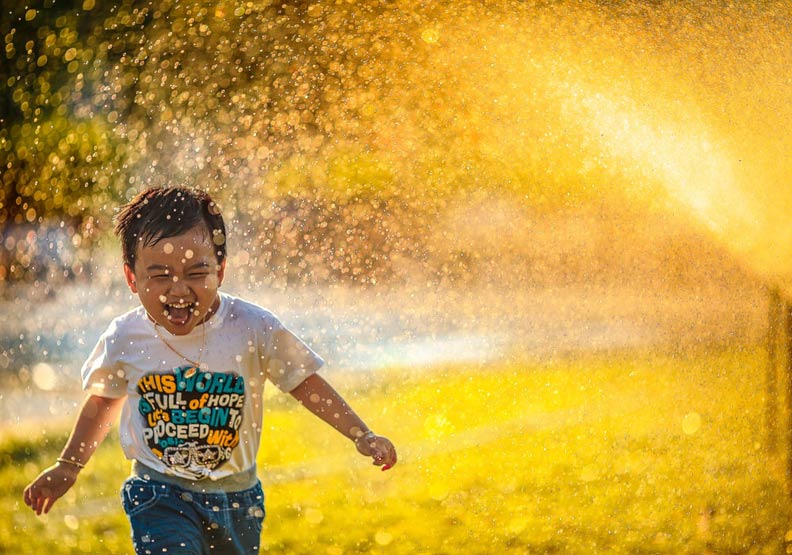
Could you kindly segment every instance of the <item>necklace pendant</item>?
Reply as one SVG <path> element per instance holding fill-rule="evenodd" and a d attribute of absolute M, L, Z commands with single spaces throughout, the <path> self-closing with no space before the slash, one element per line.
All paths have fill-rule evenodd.
<path fill-rule="evenodd" d="M 197 368 L 198 367 L 194 366 L 189 368 L 185 371 L 184 375 L 186 378 L 190 378 L 195 375 L 197 371 Z"/>

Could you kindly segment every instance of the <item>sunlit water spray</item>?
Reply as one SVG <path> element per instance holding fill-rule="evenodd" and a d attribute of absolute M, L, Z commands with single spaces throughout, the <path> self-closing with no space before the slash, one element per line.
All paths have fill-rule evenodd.
<path fill-rule="evenodd" d="M 447 25 L 427 41 L 435 46 L 437 81 L 453 84 L 461 93 L 442 97 L 456 110 L 470 116 L 456 127 L 470 139 L 460 150 L 460 157 L 475 156 L 482 174 L 500 187 L 525 192 L 528 203 L 567 197 L 583 204 L 594 195 L 686 217 L 727 249 L 742 264 L 768 283 L 786 284 L 792 276 L 790 229 L 786 215 L 792 203 L 789 160 L 792 86 L 786 77 L 792 34 L 784 22 L 789 7 L 749 3 L 712 9 L 691 5 L 648 6 L 636 2 L 617 6 L 557 4 L 552 7 L 525 6 L 512 18 L 491 14 L 470 27 Z"/>
<path fill-rule="evenodd" d="M 308 8 L 217 2 L 212 10 L 200 3 L 183 2 L 150 12 L 121 7 L 101 29 L 121 29 L 108 42 L 112 60 L 92 48 L 67 54 L 92 63 L 81 78 L 97 88 L 96 106 L 119 101 L 109 115 L 95 111 L 82 96 L 63 101 L 63 112 L 100 126 L 119 146 L 104 158 L 97 190 L 109 187 L 110 175 L 119 175 L 120 198 L 169 178 L 205 186 L 222 199 L 237 237 L 230 254 L 243 291 L 282 314 L 337 366 L 356 369 L 478 361 L 527 352 L 546 357 L 572 348 L 656 346 L 656 329 L 686 320 L 674 310 L 700 315 L 699 290 L 689 292 L 690 304 L 674 302 L 662 259 L 630 290 L 618 289 L 624 274 L 638 272 L 631 259 L 651 259 L 659 234 L 626 233 L 613 214 L 628 211 L 633 231 L 649 211 L 648 225 L 672 219 L 680 234 L 700 232 L 732 254 L 723 266 L 745 265 L 764 280 L 782 284 L 792 275 L 792 233 L 788 224 L 792 85 L 786 77 L 792 45 L 785 6 L 648 5 L 644 3 L 530 3 L 426 5 L 316 2 Z M 44 307 L 39 315 L 16 308 L 40 323 L 6 333 L 9 338 L 46 336 L 57 311 Z M 32 164 L 38 137 L 32 124 L 19 129 L 18 156 Z M 64 157 L 58 157 L 36 183 L 66 183 Z M 40 363 L 18 350 L 0 359 L 5 369 Z M 701 253 L 676 250 L 674 259 L 685 272 L 701 263 Z M 600 258 L 628 251 L 603 277 L 592 270 Z M 9 79 L 33 120 L 33 97 L 17 79 Z M 91 208 L 108 221 L 114 202 L 104 192 Z M 97 335 L 84 329 L 60 335 L 80 338 L 79 349 L 87 350 Z M 47 48 L 60 48 L 59 33 L 40 33 Z M 315 289 L 296 291 L 290 270 Z M 314 296 L 314 290 L 345 288 L 352 293 Z M 54 385 L 40 366 L 33 384 Z M 710 312 L 710 324 L 725 320 L 723 313 Z M 599 229 L 577 214 L 596 215 Z M 82 326 L 80 317 L 59 326 Z M 44 86 L 40 98 L 55 103 Z"/>
<path fill-rule="evenodd" d="M 665 190 L 672 199 L 686 209 L 692 218 L 702 223 L 713 235 L 733 248 L 743 257 L 750 258 L 752 249 L 763 240 L 767 231 L 762 227 L 763 211 L 746 190 L 739 185 L 734 167 L 734 157 L 729 155 L 722 146 L 716 144 L 706 129 L 698 129 L 684 121 L 652 121 L 631 102 L 629 106 L 620 105 L 600 93 L 584 93 L 571 86 L 571 99 L 579 111 L 577 123 L 590 132 L 610 164 L 623 168 L 625 179 L 639 179 L 645 183 L 644 190 L 652 195 L 652 187 L 659 187 Z"/>

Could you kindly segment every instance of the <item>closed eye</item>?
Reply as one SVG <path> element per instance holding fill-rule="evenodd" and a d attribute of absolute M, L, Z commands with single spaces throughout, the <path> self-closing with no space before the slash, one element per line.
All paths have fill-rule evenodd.
<path fill-rule="evenodd" d="M 202 261 L 190 266 L 186 268 L 187 273 L 187 277 L 191 279 L 197 279 L 207 277 L 211 272 L 211 268 L 208 263 Z"/>

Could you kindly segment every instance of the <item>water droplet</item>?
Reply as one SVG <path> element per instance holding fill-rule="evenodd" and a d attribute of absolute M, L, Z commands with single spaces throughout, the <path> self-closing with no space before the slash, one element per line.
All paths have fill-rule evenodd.
<path fill-rule="evenodd" d="M 393 540 L 393 536 L 390 532 L 383 530 L 378 530 L 375 535 L 375 540 L 378 545 L 386 546 L 390 544 Z"/>
<path fill-rule="evenodd" d="M 508 524 L 508 529 L 512 534 L 517 535 L 523 532 L 527 527 L 529 523 L 529 519 L 524 516 L 518 516 L 513 518 L 512 518 Z"/>
<path fill-rule="evenodd" d="M 438 42 L 440 37 L 439 31 L 434 28 L 430 28 L 422 31 L 421 35 L 421 39 L 425 42 L 429 44 L 434 44 Z"/>
<path fill-rule="evenodd" d="M 34 365 L 31 371 L 33 383 L 40 389 L 44 391 L 50 391 L 55 388 L 57 381 L 57 375 L 54 369 L 48 363 L 39 363 Z"/>
<path fill-rule="evenodd" d="M 79 519 L 75 516 L 70 514 L 66 514 L 63 519 L 65 526 L 71 530 L 77 530 L 79 527 Z"/>
<path fill-rule="evenodd" d="M 429 486 L 428 492 L 431 498 L 436 500 L 441 501 L 449 496 L 450 490 L 448 484 L 444 483 L 434 483 Z"/>
<path fill-rule="evenodd" d="M 322 522 L 324 518 L 323 514 L 320 510 L 313 508 L 306 509 L 304 514 L 306 521 L 312 524 L 318 524 Z"/>
<path fill-rule="evenodd" d="M 585 482 L 590 482 L 596 480 L 599 476 L 599 470 L 596 464 L 586 464 L 581 470 L 580 479 Z"/>
<path fill-rule="evenodd" d="M 683 419 L 682 424 L 683 432 L 688 435 L 692 435 L 696 433 L 700 429 L 702 421 L 701 422 L 701 417 L 697 412 L 692 412 L 685 415 Z"/>

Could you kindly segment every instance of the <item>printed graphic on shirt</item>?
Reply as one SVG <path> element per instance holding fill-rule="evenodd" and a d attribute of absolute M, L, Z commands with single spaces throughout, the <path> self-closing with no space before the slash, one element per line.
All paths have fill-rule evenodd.
<path fill-rule="evenodd" d="M 184 366 L 164 374 L 147 374 L 138 381 L 137 390 L 140 395 L 139 411 L 144 419 L 143 436 L 150 449 L 166 466 L 194 479 L 201 479 L 229 459 L 234 448 L 239 442 L 239 431 L 242 421 L 245 398 L 245 383 L 243 377 L 232 373 L 217 373 L 205 372 L 192 366 Z"/>

